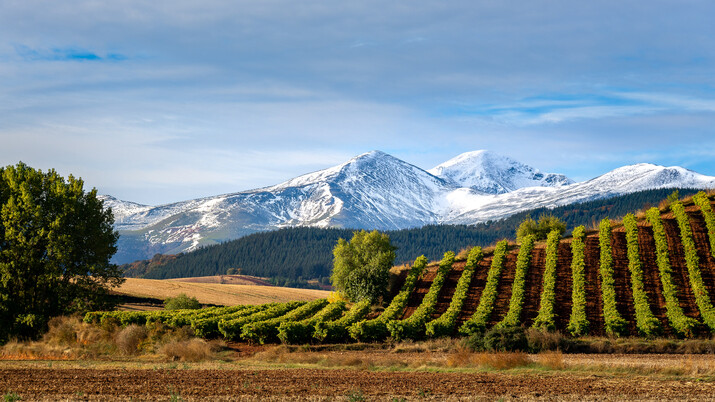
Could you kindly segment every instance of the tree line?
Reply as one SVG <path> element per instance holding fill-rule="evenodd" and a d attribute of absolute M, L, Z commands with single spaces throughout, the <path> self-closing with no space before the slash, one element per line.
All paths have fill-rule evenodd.
<path fill-rule="evenodd" d="M 333 265 L 333 248 L 340 238 L 351 239 L 354 229 L 298 227 L 257 233 L 217 245 L 208 246 L 192 252 L 168 256 L 158 255 L 151 259 L 121 266 L 125 276 L 158 279 L 225 274 L 230 268 L 240 268 L 242 274 L 281 279 L 281 283 L 290 283 L 294 286 L 306 285 L 308 279 L 318 279 L 327 284 Z M 656 205 L 676 189 L 648 190 L 612 198 L 568 205 L 552 209 L 540 208 L 522 212 L 501 220 L 474 225 L 429 225 L 424 227 L 387 232 L 396 250 L 396 264 L 412 262 L 416 257 L 423 254 L 431 260 L 438 260 L 447 249 L 457 251 L 470 246 L 488 246 L 503 238 L 514 239 L 516 227 L 527 218 L 536 219 L 543 215 L 551 215 L 563 221 L 569 231 L 580 225 L 596 228 L 599 222 L 606 217 L 617 218 L 640 209 Z M 679 189 L 681 197 L 697 193 L 692 189 Z"/>

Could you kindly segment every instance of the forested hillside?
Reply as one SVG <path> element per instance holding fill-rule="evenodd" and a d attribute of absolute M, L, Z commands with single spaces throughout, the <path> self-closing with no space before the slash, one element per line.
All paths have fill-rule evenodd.
<path fill-rule="evenodd" d="M 125 276 L 157 279 L 224 274 L 231 268 L 240 268 L 242 274 L 273 278 L 280 284 L 299 285 L 309 279 L 321 279 L 325 282 L 332 268 L 332 250 L 339 238 L 350 238 L 353 230 L 332 228 L 326 229 L 301 227 L 253 234 L 233 241 L 174 256 L 157 256 L 153 259 L 123 265 Z M 398 247 L 396 263 L 408 262 L 423 254 L 431 260 L 439 259 L 446 250 L 458 251 L 462 248 L 475 245 L 487 246 L 502 238 L 514 238 L 515 227 L 527 217 L 537 218 L 542 214 L 551 214 L 566 222 L 569 231 L 579 225 L 594 226 L 605 217 L 617 218 L 648 206 L 655 206 L 675 190 L 673 189 L 643 191 L 609 199 L 594 201 L 551 209 L 541 208 L 520 213 L 503 220 L 470 226 L 462 225 L 435 225 L 389 232 L 392 244 Z M 697 190 L 680 189 L 680 196 L 694 195 Z"/>

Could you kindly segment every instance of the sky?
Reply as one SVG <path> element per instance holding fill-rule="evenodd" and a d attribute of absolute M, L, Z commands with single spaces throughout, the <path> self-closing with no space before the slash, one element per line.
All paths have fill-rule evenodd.
<path fill-rule="evenodd" d="M 35 168 L 83 177 L 86 186 L 124 200 L 154 205 L 273 185 L 299 175 L 338 164 L 376 148 L 427 170 L 465 151 L 488 149 L 548 172 L 562 173 L 580 182 L 621 166 L 641 162 L 680 166 L 715 176 L 715 1 L 709 1 L 457 1 L 302 1 L 70 0 L 64 1 L 0 0 L 0 167 L 23 162 Z"/>

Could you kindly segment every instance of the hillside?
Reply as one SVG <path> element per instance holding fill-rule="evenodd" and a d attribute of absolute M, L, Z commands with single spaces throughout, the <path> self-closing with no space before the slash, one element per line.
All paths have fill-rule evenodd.
<path fill-rule="evenodd" d="M 715 218 L 708 230 L 705 214 L 699 206 L 689 200 L 682 203 L 695 248 L 696 257 L 687 257 L 687 240 L 683 240 L 681 228 L 673 211 L 666 208 L 659 212 L 667 243 L 667 257 L 670 263 L 669 275 L 657 262 L 656 241 L 653 226 L 640 213 L 637 222 L 636 237 L 629 250 L 625 226 L 620 222 L 613 222 L 610 236 L 612 264 L 616 309 L 626 322 L 626 335 L 646 335 L 644 313 L 649 309 L 662 331 L 653 333 L 668 336 L 677 336 L 675 320 L 696 320 L 698 324 L 691 330 L 695 334 L 715 333 L 715 311 L 712 307 L 715 301 Z M 584 246 L 583 259 L 584 299 L 583 309 L 588 327 L 587 333 L 593 335 L 607 335 L 604 306 L 608 299 L 604 294 L 604 274 L 601 265 L 601 243 L 598 230 L 588 230 L 583 239 Z M 557 330 L 567 332 L 574 305 L 574 285 L 572 238 L 566 237 L 558 243 L 553 295 L 554 323 Z M 546 254 L 546 244 L 542 242 L 536 244 L 531 253 L 524 284 L 522 310 L 517 316 L 519 324 L 531 327 L 538 315 L 544 282 Z M 517 269 L 518 246 L 511 244 L 498 281 L 493 309 L 487 321 L 488 328 L 502 321 L 509 311 Z M 490 251 L 479 264 L 473 275 L 463 306 L 457 318 L 457 328 L 474 314 L 486 284 L 488 271 L 494 257 Z M 465 262 L 457 262 L 453 266 L 440 292 L 433 318 L 439 317 L 446 311 L 455 294 L 455 284 L 465 267 Z M 413 309 L 420 305 L 425 289 L 429 288 L 437 268 L 433 264 L 419 281 L 411 298 L 403 318 L 409 317 Z M 642 287 L 646 302 L 637 308 L 640 293 L 637 285 L 639 274 L 632 270 L 634 263 L 642 268 Z M 676 289 L 669 295 L 676 304 L 668 306 L 668 285 Z M 684 317 L 678 318 L 675 311 L 680 308 Z M 714 198 L 711 194 L 708 201 L 711 208 Z M 633 253 L 634 243 L 639 250 Z"/>
<path fill-rule="evenodd" d="M 276 302 L 284 302 L 296 300 L 313 300 L 327 297 L 330 292 L 321 290 L 288 288 L 282 287 L 247 285 L 221 284 L 215 283 L 198 283 L 131 278 L 127 278 L 126 282 L 113 291 L 118 294 L 139 297 L 145 297 L 163 299 L 176 296 L 181 293 L 197 298 L 201 304 L 224 305 L 230 305 L 247 304 L 252 305 Z"/>
<path fill-rule="evenodd" d="M 196 251 L 174 255 L 157 255 L 151 259 L 123 265 L 125 276 L 161 279 L 225 274 L 229 268 L 241 268 L 244 274 L 262 277 L 281 278 L 281 284 L 297 285 L 308 279 L 328 278 L 332 269 L 332 250 L 339 238 L 351 238 L 352 229 L 320 228 L 299 227 L 254 234 L 218 245 L 201 248 Z M 656 205 L 675 189 L 660 189 L 643 191 L 612 198 L 570 205 L 552 209 L 542 208 L 522 212 L 502 220 L 474 225 L 431 225 L 419 228 L 388 232 L 392 244 L 398 247 L 396 264 L 413 261 L 417 256 L 424 254 L 430 259 L 439 259 L 445 250 L 452 249 L 458 251 L 464 247 L 476 245 L 487 246 L 502 238 L 513 239 L 515 228 L 527 217 L 537 218 L 542 214 L 552 214 L 567 223 L 569 231 L 577 225 L 590 225 L 606 217 L 619 217 L 647 206 Z M 679 189 L 682 196 L 694 194 L 697 190 Z"/>

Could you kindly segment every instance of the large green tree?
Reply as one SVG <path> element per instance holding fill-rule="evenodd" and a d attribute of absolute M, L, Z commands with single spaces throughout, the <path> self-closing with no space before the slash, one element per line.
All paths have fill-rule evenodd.
<path fill-rule="evenodd" d="M 355 233 L 349 242 L 341 238 L 333 250 L 334 260 L 334 266 L 331 278 L 334 287 L 350 300 L 355 302 L 365 299 L 369 299 L 374 302 L 386 296 L 389 277 L 389 271 L 393 264 L 395 257 L 395 248 L 390 243 L 389 236 L 376 231 L 368 232 L 364 230 Z"/>
<path fill-rule="evenodd" d="M 109 262 L 116 249 L 117 234 L 113 229 L 112 210 L 104 209 L 102 201 L 97 198 L 96 189 L 84 192 L 82 180 L 71 176 L 66 180 L 53 170 L 45 172 L 34 169 L 21 162 L 14 166 L 0 167 L 0 323 L 0 343 L 11 336 L 34 337 L 45 329 L 48 320 L 53 316 L 104 307 L 108 288 L 119 285 L 123 281 L 120 270 Z"/>

